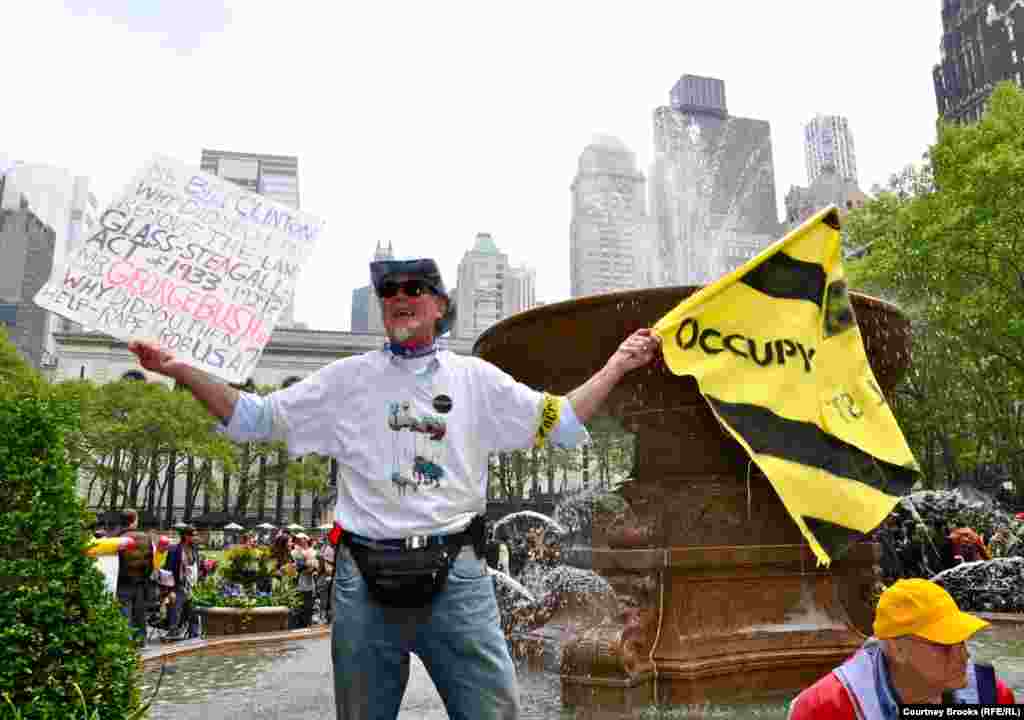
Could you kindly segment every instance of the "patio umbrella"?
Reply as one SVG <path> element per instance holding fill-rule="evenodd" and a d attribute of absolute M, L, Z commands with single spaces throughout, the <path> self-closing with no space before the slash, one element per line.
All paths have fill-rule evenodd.
<path fill-rule="evenodd" d="M 243 530 L 244 528 L 236 523 L 232 522 L 224 526 L 224 530 L 234 531 Z"/>
<path fill-rule="evenodd" d="M 304 530 L 304 527 L 296 523 L 292 523 L 287 526 L 287 529 L 291 531 L 300 531 Z"/>
<path fill-rule="evenodd" d="M 318 530 L 329 530 L 333 529 L 333 524 L 329 524 L 325 523 L 317 527 Z"/>
<path fill-rule="evenodd" d="M 277 527 L 268 522 L 263 523 L 256 526 L 257 529 L 268 530 L 273 530 Z"/>

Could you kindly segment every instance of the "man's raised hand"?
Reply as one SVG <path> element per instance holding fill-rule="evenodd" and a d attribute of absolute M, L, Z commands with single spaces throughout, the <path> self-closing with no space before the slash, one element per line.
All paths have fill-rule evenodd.
<path fill-rule="evenodd" d="M 128 344 L 129 351 L 136 355 L 141 366 L 146 370 L 170 377 L 175 378 L 175 372 L 184 365 L 176 360 L 173 354 L 164 350 L 154 343 L 145 341 L 133 341 Z"/>

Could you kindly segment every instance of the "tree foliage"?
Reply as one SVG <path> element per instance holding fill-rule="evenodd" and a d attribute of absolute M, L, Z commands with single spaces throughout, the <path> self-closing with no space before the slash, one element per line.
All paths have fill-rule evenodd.
<path fill-rule="evenodd" d="M 849 217 L 846 229 L 850 246 L 869 250 L 848 268 L 854 285 L 897 302 L 911 316 L 915 334 L 913 367 L 894 397 L 894 408 L 932 483 L 950 478 L 969 468 L 991 463 L 1014 467 L 1020 479 L 1024 452 L 1020 402 L 1024 397 L 1024 166 L 1024 93 L 1010 82 L 996 88 L 982 121 L 972 125 L 943 125 L 923 167 L 906 169 L 892 180 L 888 190 Z"/>
<path fill-rule="evenodd" d="M 7 699 L 0 706 L 0 718 L 15 716 L 28 720 L 54 720 L 67 717 L 83 696 L 96 719 L 122 720 L 138 706 L 138 658 L 125 620 L 112 597 L 105 592 L 103 581 L 92 560 L 83 555 L 90 537 L 86 530 L 91 518 L 77 492 L 74 467 L 65 442 L 79 427 L 79 409 L 74 400 L 57 396 L 45 383 L 23 383 L 32 373 L 9 362 L 6 339 L 0 337 L 0 353 L 4 360 L 4 376 L 0 381 L 0 504 L 4 511 L 0 515 L 0 696 Z"/>

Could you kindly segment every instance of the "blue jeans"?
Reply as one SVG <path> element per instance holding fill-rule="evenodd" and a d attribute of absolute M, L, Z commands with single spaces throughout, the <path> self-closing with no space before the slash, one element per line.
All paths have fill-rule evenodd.
<path fill-rule="evenodd" d="M 348 548 L 339 545 L 337 556 L 332 643 L 337 720 L 395 720 L 409 677 L 411 651 L 421 659 L 447 708 L 450 720 L 513 720 L 518 717 L 519 695 L 515 671 L 501 628 L 492 579 L 487 573 L 485 564 L 468 545 L 462 549 L 452 566 L 445 589 L 427 607 L 415 609 L 392 608 L 379 605 L 371 597 Z"/>

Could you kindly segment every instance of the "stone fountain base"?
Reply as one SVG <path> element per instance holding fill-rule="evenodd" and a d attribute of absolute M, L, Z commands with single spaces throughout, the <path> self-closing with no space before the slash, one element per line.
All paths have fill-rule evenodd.
<path fill-rule="evenodd" d="M 565 641 L 561 657 L 562 699 L 564 704 L 629 710 L 656 702 L 673 704 L 761 697 L 800 690 L 838 665 L 860 646 L 870 625 L 870 598 L 879 551 L 874 544 L 860 544 L 830 569 L 816 568 L 813 556 L 804 545 L 658 548 L 627 550 L 577 548 L 565 553 L 570 564 L 592 568 L 610 581 L 632 607 L 614 621 L 599 621 Z"/>

